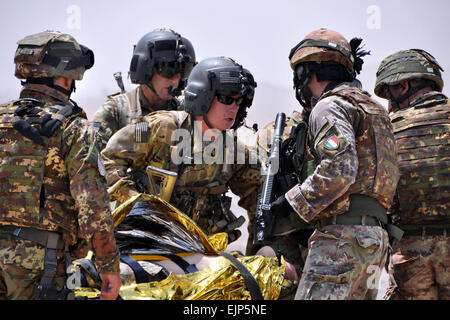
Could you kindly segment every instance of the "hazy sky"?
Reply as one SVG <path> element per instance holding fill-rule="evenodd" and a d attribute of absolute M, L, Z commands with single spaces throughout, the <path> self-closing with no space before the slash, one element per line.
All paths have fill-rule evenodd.
<path fill-rule="evenodd" d="M 91 117 L 104 101 L 106 96 L 119 90 L 111 74 L 120 70 L 124 76 L 127 89 L 135 87 L 126 78 L 134 44 L 146 33 L 158 27 L 168 27 L 180 33 L 193 43 L 199 61 L 208 57 L 222 55 L 231 57 L 251 71 L 258 83 L 254 104 L 249 112 L 248 123 L 258 122 L 262 126 L 274 118 L 276 111 L 282 110 L 288 113 L 298 106 L 292 88 L 292 74 L 287 57 L 291 48 L 311 31 L 324 27 L 338 31 L 349 40 L 353 37 L 361 37 L 366 50 L 371 50 L 372 55 L 366 57 L 360 78 L 365 89 L 372 93 L 375 81 L 375 74 L 379 64 L 384 57 L 398 50 L 412 48 L 423 48 L 435 56 L 444 69 L 450 68 L 449 22 L 450 2 L 446 0 L 410 1 L 363 0 L 353 1 L 318 0 L 314 1 L 292 0 L 229 0 L 225 1 L 183 0 L 156 1 L 152 0 L 105 1 L 70 0 L 8 1 L 2 0 L 0 15 L 1 44 L 0 59 L 1 77 L 0 98 L 2 102 L 18 97 L 20 82 L 14 76 L 13 56 L 16 48 L 16 42 L 27 35 L 49 29 L 70 33 L 81 43 L 94 50 L 96 59 L 94 67 L 86 72 L 84 80 L 77 83 L 77 91 L 72 97 Z M 443 72 L 445 83 L 449 78 L 449 73 Z"/>

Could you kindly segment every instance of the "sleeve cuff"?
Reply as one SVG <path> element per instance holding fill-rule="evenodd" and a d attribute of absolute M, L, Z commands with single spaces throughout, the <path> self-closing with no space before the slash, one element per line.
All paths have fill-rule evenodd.
<path fill-rule="evenodd" d="M 96 259 L 96 262 L 99 274 L 116 274 L 120 272 L 120 258 L 119 253 L 112 258 L 99 260 Z"/>
<path fill-rule="evenodd" d="M 286 199 L 291 206 L 294 210 L 299 216 L 301 218 L 305 221 L 309 223 L 313 219 L 315 215 L 312 208 L 308 203 L 301 191 L 300 185 L 296 185 L 290 190 L 285 195 Z"/>

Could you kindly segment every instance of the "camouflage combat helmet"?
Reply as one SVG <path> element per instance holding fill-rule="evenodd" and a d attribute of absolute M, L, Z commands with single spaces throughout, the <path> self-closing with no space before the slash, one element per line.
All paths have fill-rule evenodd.
<path fill-rule="evenodd" d="M 252 103 L 255 89 L 257 85 L 250 71 L 244 68 L 232 59 L 227 57 L 212 57 L 202 61 L 194 67 L 189 77 L 185 91 L 185 111 L 194 116 L 203 115 L 208 112 L 215 96 L 218 94 L 229 96 L 241 94 L 243 98 L 235 123 L 232 128 L 242 125 L 247 114 L 246 109 L 250 107 Z"/>
<path fill-rule="evenodd" d="M 405 80 L 418 79 L 428 79 L 434 82 L 437 90 L 441 92 L 443 88 L 443 82 L 441 74 L 442 69 L 434 57 L 426 51 L 419 49 L 409 49 L 400 51 L 393 54 L 384 59 L 381 63 L 376 74 L 376 82 L 374 91 L 376 95 L 382 98 L 387 98 L 386 93 L 386 86 L 398 84 Z"/>
<path fill-rule="evenodd" d="M 193 47 L 190 41 L 174 31 L 169 29 L 157 29 L 144 35 L 138 42 L 134 48 L 133 56 L 130 65 L 130 78 L 133 84 L 148 84 L 152 79 L 154 71 L 166 78 L 170 78 L 179 73 L 181 74 L 179 90 L 178 95 L 183 90 L 187 79 L 192 69 L 196 63 L 195 52 Z"/>
<path fill-rule="evenodd" d="M 327 62 L 325 61 L 334 62 L 343 65 L 348 69 L 350 73 L 354 73 L 354 62 L 355 62 L 350 45 L 344 37 L 340 33 L 323 28 L 321 28 L 308 34 L 299 44 L 292 49 L 289 57 L 291 66 L 291 68 L 295 71 L 297 65 L 306 62 Z"/>
<path fill-rule="evenodd" d="M 78 43 L 71 35 L 58 32 L 46 31 L 28 36 L 18 42 L 18 47 L 15 54 L 14 61 L 16 65 L 15 72 L 15 76 L 20 79 L 52 78 L 62 76 L 76 80 L 81 80 L 85 71 L 93 66 L 94 62 L 94 55 L 92 51 L 86 47 Z"/>
<path fill-rule="evenodd" d="M 317 81 L 327 81 L 338 82 L 353 81 L 361 71 L 363 62 L 362 57 L 371 53 L 368 51 L 363 51 L 359 47 L 363 39 L 358 38 L 353 38 L 349 43 L 340 33 L 322 28 L 308 34 L 305 38 L 292 49 L 289 55 L 290 64 L 294 72 L 293 82 L 297 100 L 306 108 L 310 108 L 314 99 L 308 91 L 307 86 L 314 73 L 317 77 Z"/>

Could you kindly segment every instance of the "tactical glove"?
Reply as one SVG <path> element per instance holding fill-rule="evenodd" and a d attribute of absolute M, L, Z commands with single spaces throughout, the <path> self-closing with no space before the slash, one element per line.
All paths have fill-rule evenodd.
<path fill-rule="evenodd" d="M 292 207 L 286 199 L 284 195 L 283 195 L 279 197 L 275 200 L 275 201 L 271 203 L 271 213 L 279 217 L 285 217 L 289 216 L 290 212 L 294 211 Z"/>

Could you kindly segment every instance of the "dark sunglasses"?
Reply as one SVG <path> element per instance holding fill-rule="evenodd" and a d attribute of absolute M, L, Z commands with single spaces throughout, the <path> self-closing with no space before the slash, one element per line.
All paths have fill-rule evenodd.
<path fill-rule="evenodd" d="M 217 94 L 217 100 L 221 103 L 227 105 L 231 105 L 234 101 L 239 107 L 242 103 L 244 98 L 242 96 L 234 98 L 230 96 L 223 95 Z"/>

